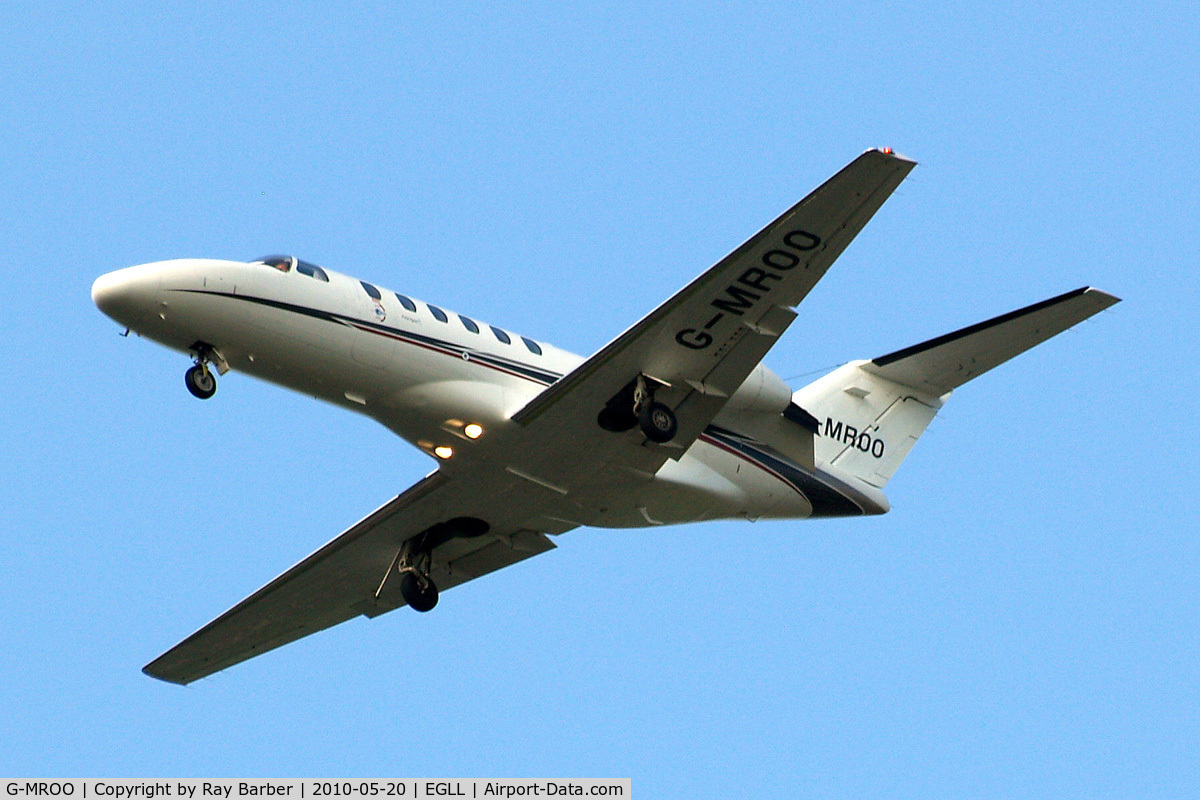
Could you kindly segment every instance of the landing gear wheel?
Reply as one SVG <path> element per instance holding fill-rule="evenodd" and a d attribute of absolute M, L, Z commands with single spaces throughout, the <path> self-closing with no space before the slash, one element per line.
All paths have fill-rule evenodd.
<path fill-rule="evenodd" d="M 188 369 L 185 374 L 185 384 L 192 395 L 200 399 L 207 399 L 212 397 L 216 390 L 216 379 L 206 365 L 198 364 Z"/>
<path fill-rule="evenodd" d="M 438 590 L 432 580 L 419 576 L 413 571 L 403 573 L 401 578 L 400 589 L 402 595 L 409 606 L 419 612 L 428 612 L 436 606 L 438 601 Z"/>
<path fill-rule="evenodd" d="M 642 431 L 648 439 L 657 443 L 664 443 L 670 441 L 675 435 L 677 431 L 677 420 L 672 410 L 667 406 L 658 402 L 651 402 L 644 410 L 639 420 Z"/>

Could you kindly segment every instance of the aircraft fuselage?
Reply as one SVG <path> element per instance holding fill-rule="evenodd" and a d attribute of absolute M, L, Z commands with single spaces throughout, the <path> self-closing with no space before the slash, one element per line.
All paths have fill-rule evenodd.
<path fill-rule="evenodd" d="M 435 458 L 446 471 L 471 458 L 474 437 L 494 436 L 513 424 L 510 417 L 544 389 L 584 360 L 579 356 L 326 269 L 302 271 L 298 262 L 286 272 L 260 262 L 184 259 L 137 266 L 103 275 L 93 286 L 93 298 L 102 311 L 140 335 L 185 353 L 211 347 L 214 362 L 369 416 Z M 888 506 L 882 491 L 828 467 L 806 468 L 788 452 L 789 423 L 778 415 L 791 396 L 779 378 L 761 365 L 703 435 L 676 459 L 669 460 L 639 491 L 575 500 L 571 518 L 582 524 L 606 527 L 636 527 L 723 518 L 798 518 L 886 513 Z M 774 414 L 763 414 L 756 404 L 770 406 Z"/>

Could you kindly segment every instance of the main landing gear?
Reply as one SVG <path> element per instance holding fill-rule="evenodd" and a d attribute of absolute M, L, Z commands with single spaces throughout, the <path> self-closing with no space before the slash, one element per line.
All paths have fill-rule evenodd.
<path fill-rule="evenodd" d="M 438 604 L 439 594 L 437 587 L 428 575 L 411 567 L 401 575 L 400 590 L 407 604 L 417 612 L 428 612 Z"/>
<path fill-rule="evenodd" d="M 654 400 L 654 393 L 662 384 L 644 375 L 639 376 L 614 396 L 599 413 L 597 422 L 603 429 L 615 432 L 623 432 L 639 426 L 648 440 L 658 443 L 668 443 L 677 433 L 677 418 L 670 407 Z"/>
<path fill-rule="evenodd" d="M 642 431 L 648 439 L 657 443 L 666 443 L 673 438 L 677 430 L 677 420 L 672 410 L 664 404 L 657 402 L 650 402 L 638 417 Z"/>
<path fill-rule="evenodd" d="M 471 538 L 485 534 L 490 528 L 488 523 L 480 519 L 469 517 L 459 517 L 436 524 L 404 543 L 395 562 L 396 572 L 400 574 L 400 591 L 406 603 L 417 612 L 428 612 L 438 604 L 439 590 L 430 576 L 432 569 L 432 553 L 435 548 L 454 538 Z"/>

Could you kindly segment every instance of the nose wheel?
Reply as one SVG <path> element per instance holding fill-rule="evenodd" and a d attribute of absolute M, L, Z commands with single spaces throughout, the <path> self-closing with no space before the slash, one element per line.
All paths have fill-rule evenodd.
<path fill-rule="evenodd" d="M 185 372 L 185 384 L 192 395 L 200 399 L 209 399 L 216 393 L 216 378 L 208 368 L 206 362 L 200 361 Z"/>
<path fill-rule="evenodd" d="M 211 345 L 202 341 L 197 341 L 189 348 L 193 354 L 194 365 L 185 372 L 185 384 L 192 395 L 200 399 L 207 399 L 212 397 L 216 390 L 216 378 L 209 368 L 209 364 L 213 364 L 219 373 L 223 375 L 229 370 L 229 365 L 223 356 Z"/>

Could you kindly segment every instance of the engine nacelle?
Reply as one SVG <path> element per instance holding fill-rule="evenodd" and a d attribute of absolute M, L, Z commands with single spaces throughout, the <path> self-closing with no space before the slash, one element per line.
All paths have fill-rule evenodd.
<path fill-rule="evenodd" d="M 759 363 L 726 404 L 724 411 L 764 413 L 782 413 L 791 402 L 792 391 L 782 379 L 767 367 Z"/>

